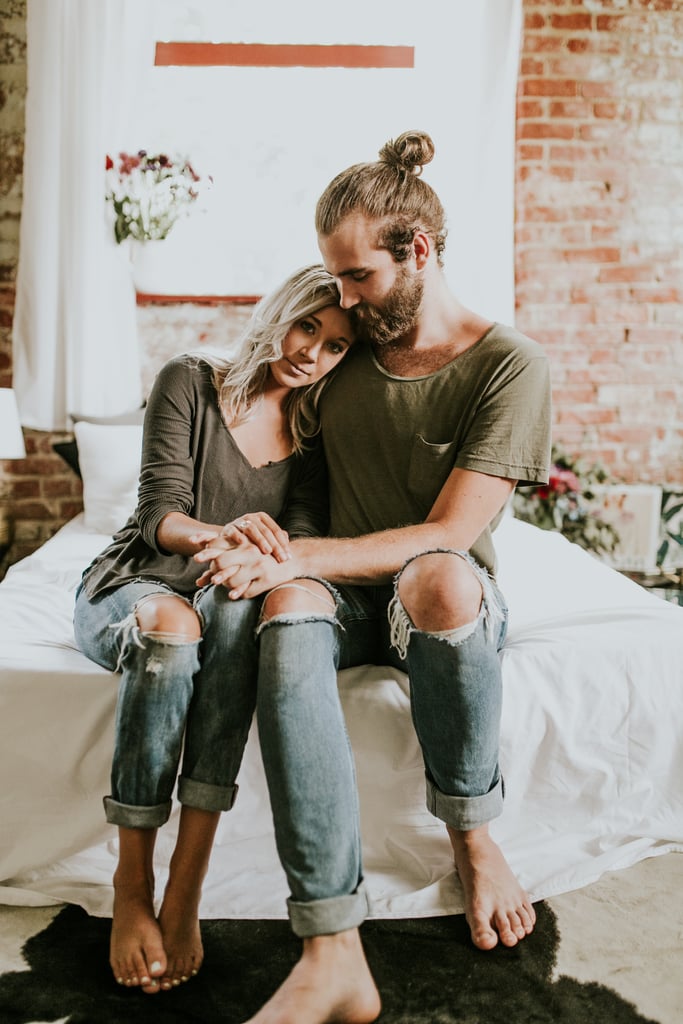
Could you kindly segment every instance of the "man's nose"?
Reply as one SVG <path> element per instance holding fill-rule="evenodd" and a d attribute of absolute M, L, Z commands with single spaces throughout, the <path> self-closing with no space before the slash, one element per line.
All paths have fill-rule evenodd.
<path fill-rule="evenodd" d="M 340 308 L 347 309 L 351 308 L 360 302 L 360 297 L 352 282 L 347 281 L 343 280 L 337 282 L 340 294 Z"/>

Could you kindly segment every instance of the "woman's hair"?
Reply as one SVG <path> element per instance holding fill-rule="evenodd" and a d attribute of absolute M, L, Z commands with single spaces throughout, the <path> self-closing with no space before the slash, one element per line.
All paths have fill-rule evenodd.
<path fill-rule="evenodd" d="M 242 422 L 264 390 L 270 364 L 282 357 L 282 344 L 291 327 L 302 319 L 327 306 L 340 304 L 340 295 L 332 277 L 320 263 L 301 268 L 285 280 L 280 286 L 260 300 L 238 342 L 238 351 L 233 361 L 208 357 L 213 369 L 213 379 L 226 420 L 230 425 Z M 309 387 L 293 388 L 284 402 L 295 451 L 300 451 L 308 438 L 314 436 L 319 429 L 317 410 L 320 395 L 329 375 Z"/>
<path fill-rule="evenodd" d="M 435 148 L 427 132 L 415 130 L 403 133 L 395 140 L 390 140 L 380 149 L 378 161 L 353 165 L 336 176 L 326 188 L 317 203 L 315 223 L 318 234 L 324 236 L 332 234 L 346 217 L 353 213 L 359 213 L 380 223 L 377 241 L 380 246 L 389 250 L 398 263 L 407 260 L 415 230 L 423 230 L 433 239 L 438 263 L 442 267 L 446 234 L 444 209 L 434 190 L 420 178 L 422 167 L 433 159 Z"/>

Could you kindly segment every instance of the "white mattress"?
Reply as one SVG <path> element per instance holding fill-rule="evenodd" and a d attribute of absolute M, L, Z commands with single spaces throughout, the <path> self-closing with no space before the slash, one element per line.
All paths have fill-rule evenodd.
<path fill-rule="evenodd" d="M 560 536 L 508 518 L 496 532 L 501 584 L 510 605 L 510 630 L 502 655 L 504 684 L 501 761 L 506 783 L 505 811 L 491 828 L 523 885 L 538 899 L 582 887 L 604 873 L 683 846 L 683 610 L 650 595 Z M 75 648 L 71 625 L 73 594 L 81 570 L 109 538 L 85 529 L 82 516 L 73 520 L 35 554 L 12 568 L 0 588 L 0 900 L 9 904 L 76 903 L 95 915 L 110 915 L 117 830 L 105 823 L 100 799 L 108 790 L 117 677 L 89 662 Z M 444 826 L 425 811 L 422 762 L 410 719 L 406 678 L 395 670 L 366 666 L 340 672 L 340 689 L 356 759 L 361 802 L 365 869 L 375 917 L 431 916 L 463 911 Z M 203 918 L 285 918 L 286 884 L 276 856 L 257 739 L 252 731 L 240 777 L 240 797 L 233 811 L 222 817 L 201 908 Z M 158 839 L 157 864 L 161 892 L 172 844 L 177 811 Z"/>

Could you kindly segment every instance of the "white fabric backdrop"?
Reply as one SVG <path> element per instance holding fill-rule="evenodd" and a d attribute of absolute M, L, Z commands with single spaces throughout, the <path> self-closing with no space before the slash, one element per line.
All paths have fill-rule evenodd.
<path fill-rule="evenodd" d="M 144 4 L 129 0 L 28 0 L 28 79 L 23 200 L 14 333 L 14 383 L 23 425 L 39 429 L 65 429 L 69 412 L 108 414 L 130 409 L 141 403 L 140 363 L 137 343 L 135 299 L 127 252 L 113 243 L 104 208 L 104 160 L 107 149 L 122 139 L 140 78 L 153 59 L 152 23 Z"/>
<path fill-rule="evenodd" d="M 114 245 L 104 208 L 104 153 L 142 149 L 188 155 L 201 174 L 215 176 L 204 218 L 198 211 L 176 226 L 167 240 L 144 246 L 171 260 L 154 290 L 169 293 L 262 294 L 298 265 L 320 259 L 312 224 L 316 198 L 335 172 L 357 160 L 373 160 L 385 140 L 415 126 L 431 132 L 438 152 L 424 174 L 442 198 L 448 215 L 447 280 L 460 299 L 491 319 L 514 321 L 514 110 L 522 0 L 425 0 L 419 5 L 396 5 L 393 0 L 348 0 L 343 18 L 314 0 L 295 0 L 284 7 L 275 0 L 163 0 L 99 0 L 28 0 L 28 84 L 24 192 L 14 334 L 14 382 L 23 425 L 45 430 L 70 428 L 69 412 L 113 414 L 140 404 L 141 388 L 134 299 L 125 247 Z M 154 39 L 301 43 L 409 44 L 415 47 L 415 68 L 408 70 L 221 68 L 153 68 Z"/>

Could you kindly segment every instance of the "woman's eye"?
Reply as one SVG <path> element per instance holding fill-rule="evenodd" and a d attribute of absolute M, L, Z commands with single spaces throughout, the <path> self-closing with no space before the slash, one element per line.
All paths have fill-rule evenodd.
<path fill-rule="evenodd" d="M 342 354 L 345 350 L 345 346 L 338 342 L 329 342 L 328 347 L 332 354 L 337 355 Z"/>
<path fill-rule="evenodd" d="M 315 333 L 315 325 L 312 321 L 308 320 L 302 320 L 299 325 L 302 330 L 311 335 Z"/>

